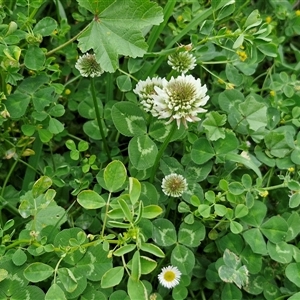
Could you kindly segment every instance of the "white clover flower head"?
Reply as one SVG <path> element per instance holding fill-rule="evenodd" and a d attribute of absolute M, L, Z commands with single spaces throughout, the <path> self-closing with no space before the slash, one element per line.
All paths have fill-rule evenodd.
<path fill-rule="evenodd" d="M 168 56 L 168 63 L 172 68 L 173 69 L 180 73 L 186 74 L 184 73 L 186 73 L 190 70 L 194 69 L 196 65 L 196 58 L 190 53 L 186 51 L 176 51 L 176 52 Z"/>
<path fill-rule="evenodd" d="M 76 69 L 78 69 L 82 77 L 97 77 L 101 75 L 104 71 L 101 67 L 99 63 L 98 63 L 94 54 L 91 54 L 87 53 L 82 56 L 80 56 L 75 65 Z"/>
<path fill-rule="evenodd" d="M 173 122 L 171 121 L 176 120 L 179 129 L 181 122 L 187 128 L 187 122 L 195 122 L 201 120 L 197 115 L 206 112 L 207 110 L 202 108 L 207 102 L 210 96 L 206 95 L 207 89 L 206 85 L 201 85 L 200 79 L 196 79 L 191 75 L 182 75 L 175 78 L 171 78 L 164 88 L 155 87 L 156 95 L 153 95 L 154 103 L 154 108 L 159 119 L 164 119 L 169 118 L 167 124 Z"/>
<path fill-rule="evenodd" d="M 177 197 L 183 196 L 182 195 L 184 191 L 185 192 L 186 191 L 188 186 L 186 180 L 182 175 L 174 173 L 173 173 L 164 177 L 162 181 L 162 185 L 161 185 L 163 193 L 168 196 Z"/>
<path fill-rule="evenodd" d="M 176 266 L 169 266 L 167 267 L 163 267 L 161 272 L 158 276 L 158 277 L 160 284 L 169 289 L 170 289 L 174 287 L 179 284 L 181 275 L 181 273 Z"/>
<path fill-rule="evenodd" d="M 153 95 L 156 95 L 155 87 L 164 88 L 167 82 L 168 81 L 164 78 L 157 77 L 151 78 L 148 77 L 146 80 L 140 80 L 137 84 L 133 92 L 138 95 L 140 99 L 144 109 L 146 112 L 150 112 L 154 114 L 155 117 L 157 115 L 155 110 L 154 112 L 153 110 L 154 101 L 153 99 Z"/>

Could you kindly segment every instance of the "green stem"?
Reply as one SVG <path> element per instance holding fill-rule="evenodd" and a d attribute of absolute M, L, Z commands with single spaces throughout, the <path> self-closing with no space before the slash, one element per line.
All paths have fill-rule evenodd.
<path fill-rule="evenodd" d="M 103 222 L 101 234 L 101 238 L 104 238 L 104 234 L 107 220 L 107 216 L 109 208 L 110 200 L 111 196 L 111 193 L 109 193 L 108 199 L 106 205 L 106 209 Z"/>
<path fill-rule="evenodd" d="M 95 83 L 94 78 L 91 78 L 91 89 L 93 101 L 96 117 L 96 118 L 100 132 L 103 144 L 105 150 L 109 160 L 111 160 L 111 158 L 105 135 L 104 130 L 102 124 L 100 110 L 97 101 L 96 93 L 95 88 Z"/>
<path fill-rule="evenodd" d="M 154 178 L 161 158 L 173 135 L 176 129 L 177 124 L 176 123 L 174 120 L 170 131 L 164 142 L 161 147 L 156 157 L 155 163 L 154 164 L 152 168 L 150 179 L 150 183 L 152 183 L 154 182 Z"/>
<path fill-rule="evenodd" d="M 88 28 L 90 24 L 88 24 L 85 28 L 72 38 L 63 44 L 57 47 L 46 53 L 46 56 L 50 56 L 51 55 L 59 50 L 60 50 L 74 41 Z"/>
<path fill-rule="evenodd" d="M 164 50 L 167 50 L 173 47 L 174 43 L 175 44 L 188 33 L 194 28 L 204 21 L 209 18 L 213 11 L 211 7 L 207 9 L 202 12 L 195 18 L 178 34 L 174 37 L 166 47 Z M 155 74 L 157 70 L 163 61 L 165 57 L 161 55 L 156 61 L 149 71 L 144 75 L 144 78 L 151 77 Z"/>
<path fill-rule="evenodd" d="M 149 46 L 148 47 L 148 51 L 151 52 L 159 36 L 163 30 L 166 26 L 168 21 L 172 14 L 173 13 L 176 2 L 176 0 L 168 0 L 168 1 L 164 8 L 164 21 L 158 26 L 156 26 L 152 29 L 147 42 Z"/>
<path fill-rule="evenodd" d="M 168 218 L 171 207 L 173 205 L 174 201 L 174 197 L 170 197 L 170 200 L 168 201 L 167 210 L 166 208 L 165 218 Z"/>

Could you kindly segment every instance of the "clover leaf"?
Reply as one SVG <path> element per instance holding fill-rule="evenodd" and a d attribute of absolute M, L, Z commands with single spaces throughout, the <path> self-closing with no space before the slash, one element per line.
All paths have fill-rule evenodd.
<path fill-rule="evenodd" d="M 78 39 L 79 43 L 78 46 L 83 53 L 93 49 L 98 62 L 105 71 L 114 72 L 118 66 L 118 55 L 123 55 L 133 57 L 141 57 L 146 53 L 148 46 L 144 38 L 143 29 L 151 26 L 160 24 L 163 20 L 162 8 L 155 3 L 145 0 L 108 0 L 104 1 L 90 0 L 77 0 L 80 6 L 85 8 L 94 14 L 94 18 L 87 28 Z"/>

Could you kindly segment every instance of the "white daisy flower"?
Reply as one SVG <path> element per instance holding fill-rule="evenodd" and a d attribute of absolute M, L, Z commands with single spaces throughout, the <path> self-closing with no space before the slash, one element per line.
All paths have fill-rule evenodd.
<path fill-rule="evenodd" d="M 79 71 L 82 77 L 97 77 L 101 75 L 104 71 L 96 60 L 96 58 L 94 54 L 92 54 L 86 53 L 78 59 L 75 65 L 75 66 Z"/>
<path fill-rule="evenodd" d="M 147 112 L 151 112 L 155 116 L 157 115 L 156 111 L 153 111 L 153 103 L 154 105 L 153 95 L 156 95 L 156 91 L 155 91 L 154 87 L 164 88 L 165 84 L 166 85 L 167 81 L 165 78 L 155 77 L 151 79 L 148 77 L 145 81 L 140 80 L 133 91 L 133 92 L 138 95 L 140 99 L 144 109 Z"/>
<path fill-rule="evenodd" d="M 173 69 L 180 73 L 186 74 L 184 73 L 186 73 L 190 70 L 194 69 L 196 65 L 196 59 L 191 53 L 183 51 L 178 51 L 168 56 L 168 63 L 172 68 Z"/>
<path fill-rule="evenodd" d="M 207 89 L 206 85 L 201 85 L 200 79 L 196 79 L 191 75 L 182 75 L 175 78 L 172 77 L 168 83 L 162 88 L 155 86 L 156 95 L 153 95 L 154 104 L 153 108 L 156 112 L 159 119 L 170 118 L 167 124 L 173 122 L 171 121 L 176 120 L 179 129 L 181 122 L 187 128 L 187 122 L 195 122 L 200 120 L 197 114 L 206 112 L 207 110 L 202 108 L 207 102 L 210 96 L 206 95 Z"/>
<path fill-rule="evenodd" d="M 161 272 L 158 276 L 158 277 L 160 284 L 169 289 L 174 287 L 179 284 L 181 273 L 178 269 L 177 267 L 171 266 L 167 266 L 169 267 L 164 267 Z"/>
<path fill-rule="evenodd" d="M 168 196 L 176 197 L 180 197 L 187 189 L 188 186 L 185 178 L 181 175 L 174 173 L 171 174 L 166 176 L 165 176 L 162 181 L 162 185 L 161 185 L 163 193 Z"/>

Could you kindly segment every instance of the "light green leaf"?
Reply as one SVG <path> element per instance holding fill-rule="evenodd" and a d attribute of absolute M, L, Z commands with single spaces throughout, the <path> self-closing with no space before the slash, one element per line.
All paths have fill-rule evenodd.
<path fill-rule="evenodd" d="M 288 279 L 292 282 L 297 286 L 300 287 L 300 263 L 298 262 L 296 263 L 290 263 L 287 267 L 286 266 L 285 273 Z"/>
<path fill-rule="evenodd" d="M 206 138 L 199 138 L 199 139 L 195 141 L 192 147 L 191 156 L 192 160 L 197 164 L 201 164 L 200 165 L 205 163 L 215 156 L 215 152 L 213 148 Z"/>
<path fill-rule="evenodd" d="M 239 105 L 239 110 L 244 119 L 245 117 L 251 129 L 255 131 L 259 129 L 261 127 L 265 127 L 267 124 L 267 106 L 263 103 L 257 102 L 253 96 L 250 96 L 246 98 L 244 102 Z"/>
<path fill-rule="evenodd" d="M 42 49 L 37 46 L 33 45 L 29 45 L 28 49 L 26 52 L 24 59 L 24 63 L 26 67 L 27 68 L 31 70 L 35 70 L 35 71 L 43 69 L 46 58 L 45 54 L 42 50 Z"/>
<path fill-rule="evenodd" d="M 133 136 L 145 134 L 147 130 L 146 125 L 146 121 L 144 115 L 142 111 L 136 104 L 128 102 L 117 102 L 112 108 L 111 113 L 114 124 L 120 133 L 126 136 Z"/>
<path fill-rule="evenodd" d="M 124 267 L 119 266 L 108 270 L 103 276 L 101 280 L 101 287 L 103 288 L 107 288 L 112 287 L 118 285 L 121 281 L 123 277 L 124 273 Z"/>
<path fill-rule="evenodd" d="M 233 221 L 230 221 L 230 231 L 235 234 L 238 234 L 242 232 L 243 230 L 243 226 L 239 223 L 235 221 L 231 220 Z"/>
<path fill-rule="evenodd" d="M 175 228 L 172 222 L 166 219 L 157 219 L 153 221 L 153 229 L 152 238 L 155 242 L 157 245 L 164 246 L 170 246 L 176 243 L 177 239 L 176 229 Z"/>
<path fill-rule="evenodd" d="M 292 245 L 285 243 L 287 242 L 282 241 L 278 243 L 275 244 L 269 241 L 268 240 L 267 247 L 268 251 L 271 259 L 283 264 L 287 264 L 291 262 L 293 258 L 293 249 Z"/>
<path fill-rule="evenodd" d="M 132 205 L 134 205 L 139 199 L 141 192 L 141 183 L 136 178 L 130 177 L 129 178 L 129 194 Z"/>
<path fill-rule="evenodd" d="M 70 269 L 66 268 L 59 268 L 57 272 L 59 278 L 67 292 L 72 293 L 77 287 L 77 281 L 74 275 Z"/>
<path fill-rule="evenodd" d="M 147 290 L 142 281 L 133 279 L 131 276 L 130 276 L 128 280 L 127 288 L 130 299 L 147 300 L 148 300 L 148 295 Z"/>
<path fill-rule="evenodd" d="M 226 122 L 227 118 L 226 119 L 226 115 L 222 115 L 217 112 L 212 111 L 206 114 L 206 119 L 204 120 L 202 124 L 206 131 L 207 136 L 210 141 L 214 141 L 216 140 L 225 138 L 225 129 L 226 128 L 222 127 Z"/>
<path fill-rule="evenodd" d="M 136 248 L 136 245 L 134 244 L 129 244 L 127 245 L 121 246 L 120 248 L 113 252 L 113 255 L 116 256 L 121 256 L 132 251 Z"/>
<path fill-rule="evenodd" d="M 128 148 L 129 157 L 130 161 L 135 168 L 139 170 L 144 170 L 149 168 L 152 167 L 155 161 L 158 151 L 156 144 L 147 136 L 149 135 L 143 135 L 139 136 L 135 136 L 130 140 Z"/>
<path fill-rule="evenodd" d="M 141 250 L 152 254 L 158 257 L 163 258 L 165 257 L 165 255 L 163 251 L 157 246 L 153 244 L 149 243 L 141 243 L 140 248 Z"/>
<path fill-rule="evenodd" d="M 91 11 L 96 16 L 85 31 L 78 39 L 79 43 L 78 46 L 83 53 L 93 49 L 97 59 L 103 69 L 109 72 L 114 72 L 118 66 L 118 55 L 123 55 L 132 57 L 143 56 L 147 49 L 147 44 L 142 33 L 142 28 L 160 24 L 163 20 L 162 9 L 155 3 L 145 0 L 135 0 L 129 1 L 125 0 L 100 2 L 100 3 L 90 0 L 78 0 L 79 5 L 84 7 Z"/>
<path fill-rule="evenodd" d="M 13 263 L 17 266 L 20 266 L 24 264 L 27 260 L 27 256 L 25 252 L 20 248 L 18 248 L 13 255 L 12 258 Z"/>
<path fill-rule="evenodd" d="M 161 207 L 157 205 L 147 205 L 149 206 L 145 206 L 143 209 L 142 217 L 147 219 L 151 219 L 155 218 L 160 215 L 163 211 Z"/>
<path fill-rule="evenodd" d="M 57 21 L 50 17 L 45 17 L 38 22 L 33 29 L 33 32 L 36 34 L 40 34 L 43 36 L 48 36 L 52 34 L 53 32 L 57 27 Z"/>
<path fill-rule="evenodd" d="M 32 282 L 39 282 L 44 280 L 51 276 L 53 274 L 54 270 L 52 267 L 43 263 L 37 262 L 30 264 L 24 271 L 24 275 L 26 279 Z"/>
<path fill-rule="evenodd" d="M 92 190 L 84 190 L 79 193 L 77 197 L 77 201 L 80 205 L 86 209 L 95 209 L 103 207 L 106 203 L 105 201 L 99 194 Z"/>
<path fill-rule="evenodd" d="M 284 218 L 280 216 L 273 216 L 265 222 L 260 226 L 261 232 L 267 237 L 270 242 L 277 243 L 284 241 L 287 234 L 288 229 L 288 225 Z"/>
<path fill-rule="evenodd" d="M 145 256 L 140 256 L 141 268 L 141 274 L 148 274 L 152 272 L 156 267 L 157 266 L 157 262 L 155 260 Z"/>
<path fill-rule="evenodd" d="M 46 176 L 42 176 L 35 182 L 32 188 L 32 194 L 34 198 L 36 198 L 40 195 L 42 194 L 51 187 L 52 183 L 52 179 Z"/>
<path fill-rule="evenodd" d="M 106 166 L 106 167 L 104 171 L 104 179 L 106 186 L 106 187 L 110 192 L 114 192 L 121 188 L 125 182 L 127 177 L 127 171 L 124 165 L 121 161 L 116 160 L 111 162 Z"/>
<path fill-rule="evenodd" d="M 200 221 L 196 221 L 192 224 L 190 224 L 182 223 L 179 229 L 178 234 L 178 242 L 186 246 L 191 247 L 195 247 L 199 246 L 201 242 L 205 237 L 206 233 L 205 226 Z"/>
<path fill-rule="evenodd" d="M 53 284 L 52 284 L 46 294 L 45 299 L 46 300 L 67 300 L 67 299 L 62 289 L 55 283 Z"/>
<path fill-rule="evenodd" d="M 173 266 L 177 266 L 182 273 L 182 274 L 187 275 L 192 271 L 195 265 L 195 257 L 193 252 L 188 248 L 183 245 L 177 244 L 173 250 L 172 249 L 171 258 L 171 263 Z"/>
<path fill-rule="evenodd" d="M 246 242 L 250 247 L 254 253 L 261 254 L 261 255 L 265 255 L 269 252 L 267 252 L 266 243 L 262 234 L 258 228 L 252 228 L 242 233 L 243 236 Z"/>
<path fill-rule="evenodd" d="M 51 133 L 56 134 L 57 134 L 61 133 L 64 129 L 64 125 L 58 120 L 54 118 L 50 117 L 49 122 L 48 129 Z"/>
<path fill-rule="evenodd" d="M 134 254 L 132 258 L 131 271 L 131 278 L 136 281 L 140 279 L 141 273 L 141 269 L 140 254 L 138 250 L 134 253 Z"/>

